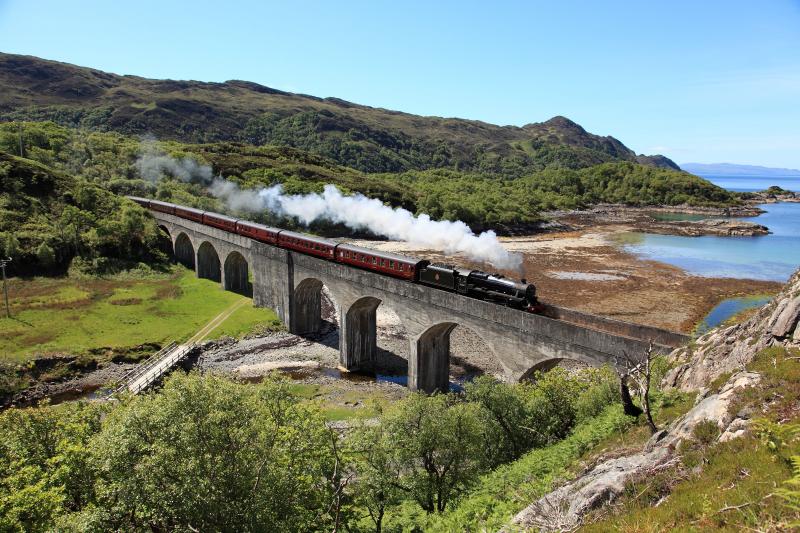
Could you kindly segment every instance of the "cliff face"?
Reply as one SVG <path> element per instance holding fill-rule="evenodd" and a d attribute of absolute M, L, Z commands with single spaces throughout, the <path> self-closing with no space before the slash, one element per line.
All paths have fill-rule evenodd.
<path fill-rule="evenodd" d="M 670 361 L 677 365 L 668 374 L 665 379 L 667 386 L 687 391 L 701 389 L 724 374 L 739 370 L 752 360 L 759 351 L 771 346 L 800 347 L 800 327 L 798 323 L 800 316 L 800 270 L 791 277 L 784 290 L 748 320 L 740 324 L 724 328 L 717 328 L 700 337 L 694 344 L 674 351 L 670 356 Z"/>

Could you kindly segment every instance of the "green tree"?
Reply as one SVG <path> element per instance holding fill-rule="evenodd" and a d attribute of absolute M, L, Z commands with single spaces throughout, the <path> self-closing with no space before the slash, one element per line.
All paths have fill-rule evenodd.
<path fill-rule="evenodd" d="M 103 409 L 86 404 L 71 404 L 61 406 L 30 409 L 11 409 L 0 415 L 0 518 L 0 529 L 11 531 L 51 531 L 59 518 L 82 508 L 94 499 L 94 475 L 87 446 L 92 436 L 98 433 Z"/>
<path fill-rule="evenodd" d="M 47 243 L 43 241 L 39 245 L 36 250 L 36 257 L 39 262 L 43 267 L 48 268 L 54 265 L 56 260 L 54 251 Z"/>
<path fill-rule="evenodd" d="M 86 511 L 83 522 L 99 519 L 98 529 L 136 529 L 222 531 L 299 531 L 322 527 L 332 521 L 329 513 L 332 497 L 329 481 L 333 475 L 334 461 L 329 433 L 317 410 L 296 400 L 282 381 L 270 380 L 256 387 L 240 385 L 223 378 L 190 374 L 170 377 L 160 393 L 132 399 L 129 404 L 112 412 L 104 424 L 104 430 L 92 444 L 99 471 L 98 502 L 108 515 L 93 515 L 91 509 Z"/>
<path fill-rule="evenodd" d="M 357 473 L 354 489 L 355 505 L 365 509 L 375 527 L 376 533 L 382 532 L 384 515 L 389 507 L 398 503 L 401 499 L 400 481 L 404 465 L 393 452 L 394 446 L 390 435 L 383 424 L 365 425 L 355 429 L 348 439 L 348 449 L 355 458 L 355 466 Z"/>
<path fill-rule="evenodd" d="M 489 376 L 479 376 L 465 386 L 466 399 L 481 406 L 486 414 L 484 418 L 485 450 L 486 460 L 493 466 L 516 459 L 529 449 L 533 441 L 533 437 L 524 395 L 520 393 L 521 386 L 514 386 L 503 383 Z"/>
<path fill-rule="evenodd" d="M 477 405 L 459 401 L 451 395 L 426 396 L 418 393 L 397 404 L 382 420 L 391 446 L 392 460 L 404 466 L 404 474 L 397 485 L 420 505 L 427 513 L 443 512 L 451 501 L 473 484 L 485 467 L 483 462 L 481 422 Z"/>

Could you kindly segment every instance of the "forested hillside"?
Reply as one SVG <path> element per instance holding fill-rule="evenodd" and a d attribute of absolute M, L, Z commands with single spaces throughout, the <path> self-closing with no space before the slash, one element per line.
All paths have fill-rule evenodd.
<path fill-rule="evenodd" d="M 18 257 L 14 271 L 63 270 L 76 255 L 99 267 L 123 257 L 135 261 L 155 258 L 156 236 L 149 221 L 117 196 L 133 194 L 221 211 L 232 211 L 208 189 L 211 179 L 225 179 L 246 190 L 281 184 L 287 194 L 320 192 L 326 183 L 437 219 L 462 220 L 476 230 L 530 230 L 547 210 L 583 208 L 601 201 L 634 205 L 730 205 L 739 201 L 726 191 L 679 169 L 663 156 L 639 156 L 612 137 L 595 136 L 564 117 L 522 127 L 498 126 L 475 121 L 418 116 L 357 105 L 342 101 L 281 92 L 247 82 L 208 83 L 149 79 L 117 75 L 32 57 L 0 54 L 0 152 L 4 152 L 3 211 L 0 215 L 0 251 Z M 163 165 L 146 176 L 141 161 L 150 157 L 203 171 L 203 180 Z M 297 221 L 278 219 L 269 213 L 232 213 L 285 227 L 299 227 Z M 345 229 L 322 221 L 309 229 L 326 234 L 341 234 Z"/>
<path fill-rule="evenodd" d="M 185 161 L 247 189 L 282 184 L 287 193 L 320 192 L 325 184 L 334 184 L 347 193 L 357 192 L 438 219 L 461 220 L 477 229 L 527 225 L 541 220 L 543 210 L 580 208 L 600 202 L 646 205 L 659 204 L 724 205 L 737 202 L 727 191 L 691 174 L 628 162 L 610 162 L 583 169 L 547 168 L 511 180 L 495 174 L 440 169 L 368 174 L 299 149 L 228 142 L 191 144 L 174 141 L 158 143 L 111 132 L 94 132 L 60 126 L 50 122 L 0 123 L 0 152 L 3 160 L 2 211 L 0 215 L 0 241 L 6 254 L 21 255 L 17 269 L 24 265 L 61 269 L 76 255 L 92 259 L 100 256 L 138 258 L 137 246 L 146 245 L 141 257 L 151 257 L 156 234 L 145 228 L 145 218 L 117 195 L 142 195 L 224 212 L 228 208 L 210 193 L 206 183 L 166 172 L 162 179 L 149 180 L 142 176 L 139 164 L 144 153 L 154 152 L 177 161 Z M 247 217 L 292 228 L 297 222 L 272 218 L 269 213 L 247 213 Z M 343 231 L 323 224 L 311 229 L 327 233 Z M 122 239 L 111 237 L 120 232 Z"/>
<path fill-rule="evenodd" d="M 83 269 L 97 273 L 133 265 L 140 261 L 151 263 L 166 261 L 166 256 L 159 251 L 159 232 L 149 215 L 137 205 L 89 181 L 60 172 L 34 161 L 13 156 L 0 152 L 0 256 L 13 258 L 13 272 L 21 273 L 40 272 L 63 272 L 75 257 L 80 258 Z"/>
<path fill-rule="evenodd" d="M 272 145 L 294 147 L 332 159 L 337 163 L 366 172 L 394 172 L 440 168 L 493 173 L 513 178 L 548 167 L 576 169 L 614 161 L 638 162 L 651 166 L 679 169 L 673 162 L 662 156 L 638 156 L 614 137 L 593 135 L 563 116 L 521 127 L 496 125 L 470 120 L 421 116 L 358 105 L 335 98 L 321 98 L 283 92 L 249 82 L 234 80 L 222 83 L 144 79 L 136 76 L 121 76 L 92 69 L 27 56 L 0 54 L 0 120 L 51 120 L 66 126 L 138 135 L 151 134 L 161 138 L 191 142 L 239 141 L 254 145 Z"/>

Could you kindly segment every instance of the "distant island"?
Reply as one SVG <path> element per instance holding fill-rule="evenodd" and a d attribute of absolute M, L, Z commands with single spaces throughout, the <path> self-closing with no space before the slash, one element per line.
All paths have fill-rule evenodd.
<path fill-rule="evenodd" d="M 702 176 L 757 177 L 800 177 L 800 170 L 783 168 L 775 168 L 751 165 L 745 165 L 726 163 L 702 164 L 704 163 L 684 163 L 679 166 L 684 171 L 697 175 Z"/>

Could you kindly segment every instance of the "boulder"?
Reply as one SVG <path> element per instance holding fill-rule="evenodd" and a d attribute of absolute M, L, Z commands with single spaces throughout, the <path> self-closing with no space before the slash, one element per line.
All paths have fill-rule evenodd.
<path fill-rule="evenodd" d="M 798 320 L 798 315 L 800 315 L 800 296 L 796 296 L 793 300 L 787 302 L 782 311 L 777 317 L 771 329 L 772 336 L 780 337 L 785 337 L 793 330 Z"/>
<path fill-rule="evenodd" d="M 762 350 L 770 346 L 796 346 L 800 339 L 798 320 L 800 316 L 800 269 L 791 278 L 783 290 L 774 298 L 746 321 L 736 326 L 715 329 L 697 339 L 688 355 L 686 349 L 675 350 L 668 357 L 675 367 L 665 375 L 663 385 L 686 391 L 692 391 L 704 386 L 725 373 L 740 370 L 745 366 Z"/>

